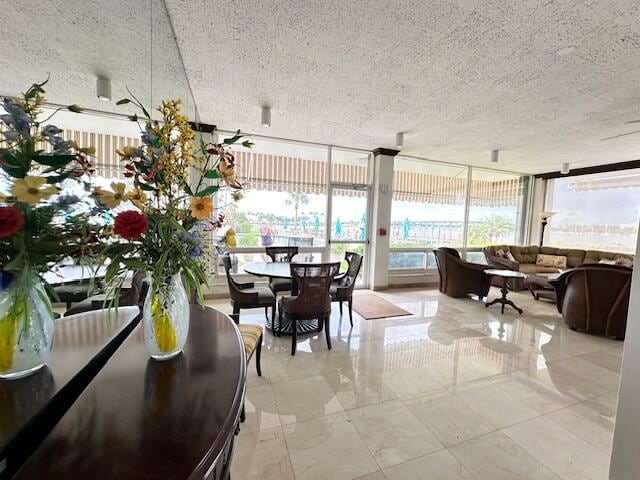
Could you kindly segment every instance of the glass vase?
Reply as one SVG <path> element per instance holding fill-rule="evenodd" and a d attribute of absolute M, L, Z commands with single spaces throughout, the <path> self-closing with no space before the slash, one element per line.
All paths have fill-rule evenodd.
<path fill-rule="evenodd" d="M 145 343 L 152 357 L 157 360 L 166 360 L 174 357 L 182 351 L 187 339 L 189 327 L 189 304 L 186 292 L 180 274 L 176 274 L 159 283 L 149 279 L 149 287 L 143 308 L 143 319 Z M 158 285 L 154 292 L 153 284 Z"/>
<path fill-rule="evenodd" d="M 35 372 L 48 362 L 53 343 L 54 319 L 52 307 L 43 285 L 38 276 L 30 273 L 19 282 L 18 278 L 2 272 L 3 282 L 0 282 L 0 379 L 15 379 L 27 376 Z"/>

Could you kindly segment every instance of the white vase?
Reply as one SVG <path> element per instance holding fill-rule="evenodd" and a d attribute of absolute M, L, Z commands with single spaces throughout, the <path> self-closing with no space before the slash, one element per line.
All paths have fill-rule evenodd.
<path fill-rule="evenodd" d="M 176 274 L 160 284 L 157 291 L 153 291 L 153 279 L 149 279 L 149 287 L 143 309 L 143 321 L 145 342 L 151 356 L 158 360 L 166 360 L 174 357 L 182 351 L 187 339 L 189 327 L 189 303 L 180 273 Z"/>
<path fill-rule="evenodd" d="M 53 313 L 50 302 L 40 279 L 34 274 L 30 274 L 26 287 L 19 291 L 15 276 L 6 288 L 0 288 L 0 379 L 15 379 L 27 376 L 35 372 L 48 362 L 53 344 L 54 322 Z"/>

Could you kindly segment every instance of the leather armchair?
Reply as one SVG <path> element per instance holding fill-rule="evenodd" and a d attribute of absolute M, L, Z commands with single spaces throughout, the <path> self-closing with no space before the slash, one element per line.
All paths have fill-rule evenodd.
<path fill-rule="evenodd" d="M 483 272 L 492 267 L 468 262 L 462 260 L 459 254 L 455 249 L 443 247 L 434 251 L 440 277 L 440 291 L 451 297 L 461 297 L 470 294 L 475 294 L 481 298 L 487 296 L 490 286 L 490 276 Z"/>
<path fill-rule="evenodd" d="M 632 269 L 621 266 L 601 264 L 581 265 L 580 267 L 565 272 L 556 279 L 550 282 L 556 290 L 557 302 L 557 307 L 568 327 L 573 330 L 582 330 L 589 333 L 599 334 L 623 340 L 625 336 L 632 273 Z"/>

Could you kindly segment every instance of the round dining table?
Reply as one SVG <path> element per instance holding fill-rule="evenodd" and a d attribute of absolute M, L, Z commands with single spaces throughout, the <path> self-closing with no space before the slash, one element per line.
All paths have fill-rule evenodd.
<path fill-rule="evenodd" d="M 286 262 L 253 262 L 245 264 L 244 271 L 249 274 L 264 278 L 270 278 L 288 279 L 292 281 L 291 295 L 294 296 L 298 294 L 298 287 L 297 283 L 293 281 L 293 277 L 291 271 L 290 263 Z M 316 318 L 311 320 L 299 320 L 297 327 L 298 334 L 319 332 L 319 324 Z M 280 326 L 279 333 L 287 335 L 292 335 L 295 327 L 294 322 L 283 318 L 282 324 Z M 269 316 L 264 326 L 273 331 L 274 327 Z M 278 315 L 276 315 L 276 322 L 278 322 Z M 306 263 L 304 262 L 295 262 L 298 263 Z"/>

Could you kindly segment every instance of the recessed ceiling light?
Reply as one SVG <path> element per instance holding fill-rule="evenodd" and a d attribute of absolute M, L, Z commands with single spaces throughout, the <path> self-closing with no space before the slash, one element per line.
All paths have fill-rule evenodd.
<path fill-rule="evenodd" d="M 98 77 L 96 83 L 96 90 L 97 96 L 100 100 L 107 101 L 107 102 L 111 100 L 111 83 L 109 79 L 104 77 Z"/>
<path fill-rule="evenodd" d="M 565 56 L 570 54 L 574 52 L 576 48 L 575 46 L 565 46 L 556 51 L 556 55 L 561 56 Z"/>
<path fill-rule="evenodd" d="M 266 106 L 262 106 L 261 113 L 261 125 L 264 127 L 270 127 L 271 123 L 271 111 L 270 107 Z"/>
<path fill-rule="evenodd" d="M 403 147 L 404 143 L 404 133 L 402 132 L 398 132 L 396 135 L 396 146 L 399 150 L 400 149 Z"/>

